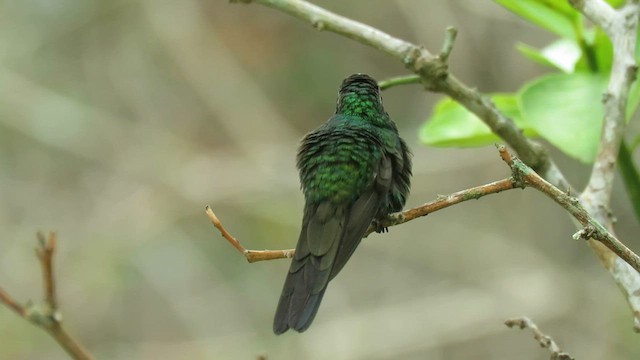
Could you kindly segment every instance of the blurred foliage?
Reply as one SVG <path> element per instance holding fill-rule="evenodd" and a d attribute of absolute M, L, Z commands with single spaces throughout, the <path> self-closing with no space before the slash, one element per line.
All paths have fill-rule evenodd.
<path fill-rule="evenodd" d="M 449 146 L 472 147 L 483 146 L 500 142 L 500 138 L 492 132 L 490 128 L 481 121 L 472 113 L 455 101 L 449 98 L 444 98 L 436 104 L 433 110 L 434 114 L 420 131 L 420 139 L 427 144 L 435 146 Z M 496 107 L 515 122 L 529 136 L 535 136 L 535 130 L 523 124 L 516 97 L 510 94 L 495 94 L 490 97 Z"/>
<path fill-rule="evenodd" d="M 558 75 L 544 76 L 528 80 L 513 96 L 517 101 L 516 108 L 510 112 L 520 115 L 513 120 L 530 136 L 540 135 L 568 155 L 585 163 L 593 163 L 599 142 L 603 116 L 601 101 L 611 69 L 613 52 L 611 42 L 602 29 L 587 26 L 582 16 L 565 1 L 553 0 L 493 0 L 525 19 L 561 37 L 539 50 L 520 42 L 516 48 L 528 59 L 562 73 Z M 488 140 L 485 128 L 475 125 L 481 121 L 467 112 L 466 116 L 471 118 L 462 125 L 467 127 L 464 135 L 454 139 L 450 138 L 461 125 L 457 122 L 462 114 L 457 113 L 453 116 L 442 113 L 443 107 L 437 105 L 431 118 L 424 126 L 421 139 L 429 145 L 442 146 L 470 146 L 485 145 Z M 630 94 L 627 112 L 630 120 L 640 100 L 640 91 L 637 80 Z M 620 1 L 610 1 L 614 5 L 619 5 Z M 436 126 L 433 122 L 443 125 Z"/>

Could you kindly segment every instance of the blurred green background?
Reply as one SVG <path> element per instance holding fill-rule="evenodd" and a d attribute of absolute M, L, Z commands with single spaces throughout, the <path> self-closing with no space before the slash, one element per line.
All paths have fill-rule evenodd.
<path fill-rule="evenodd" d="M 261 355 L 275 359 L 548 359 L 528 332 L 507 329 L 501 322 L 510 316 L 529 315 L 566 350 L 579 359 L 636 359 L 640 350 L 625 300 L 587 246 L 571 239 L 575 226 L 562 210 L 534 190 L 511 191 L 450 208 L 364 240 L 350 264 L 331 285 L 313 326 L 304 334 L 272 335 L 271 321 L 289 263 L 284 260 L 249 264 L 217 234 L 202 210 L 209 203 L 228 229 L 250 249 L 292 248 L 297 239 L 303 203 L 294 163 L 298 139 L 332 115 L 338 85 L 349 73 L 366 72 L 379 79 L 407 73 L 399 62 L 381 53 L 259 5 L 233 5 L 225 1 L 85 0 L 4 0 L 0 8 L 0 285 L 19 300 L 41 299 L 40 273 L 33 251 L 36 230 L 58 230 L 59 246 L 56 262 L 60 300 L 67 327 L 100 359 L 254 359 Z M 455 25 L 460 33 L 450 61 L 454 74 L 484 92 L 512 91 L 543 70 L 520 56 L 513 47 L 517 40 L 543 47 L 552 37 L 487 0 L 408 0 L 386 1 L 353 0 L 348 2 L 322 1 L 318 4 L 436 51 L 440 48 L 446 26 Z M 465 150 L 428 148 L 418 143 L 417 131 L 439 97 L 411 84 L 384 92 L 385 107 L 414 151 L 414 180 L 408 206 L 415 206 L 445 194 L 508 176 L 508 170 L 492 147 Z M 66 359 L 66 355 L 52 339 L 5 308 L 0 308 L 0 359 Z M 637 224 L 619 181 L 613 203 L 619 237 L 637 250 Z M 575 185 L 583 186 L 590 169 L 556 152 L 552 153 Z"/>

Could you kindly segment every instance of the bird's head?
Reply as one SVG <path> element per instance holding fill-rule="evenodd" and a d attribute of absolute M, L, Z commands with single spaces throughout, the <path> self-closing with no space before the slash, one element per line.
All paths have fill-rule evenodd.
<path fill-rule="evenodd" d="M 337 114 L 364 116 L 371 116 L 380 115 L 385 113 L 382 104 L 379 87 L 375 79 L 366 74 L 356 73 L 344 79 L 340 87 L 336 111 Z"/>

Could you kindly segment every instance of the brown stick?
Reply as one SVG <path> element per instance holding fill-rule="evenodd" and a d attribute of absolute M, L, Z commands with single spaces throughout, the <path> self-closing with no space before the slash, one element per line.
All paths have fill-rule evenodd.
<path fill-rule="evenodd" d="M 490 194 L 494 194 L 514 188 L 514 183 L 512 178 L 508 178 L 475 187 L 456 192 L 446 196 L 440 196 L 435 200 L 424 204 L 414 208 L 403 211 L 404 212 L 389 215 L 388 221 L 383 223 L 384 227 L 389 227 L 401 224 L 457 204 L 468 200 L 477 199 Z M 375 231 L 374 227 L 370 226 L 366 233 L 367 235 Z"/>
<path fill-rule="evenodd" d="M 511 167 L 514 177 L 521 187 L 531 187 L 537 189 L 551 198 L 558 204 L 568 211 L 584 228 L 574 234 L 574 238 L 587 240 L 591 238 L 599 241 L 630 265 L 637 271 L 640 271 L 640 257 L 628 248 L 614 236 L 587 211 L 581 204 L 579 199 L 570 196 L 545 180 L 520 160 L 509 153 L 504 146 L 499 146 L 498 149 L 503 160 Z"/>
<path fill-rule="evenodd" d="M 486 195 L 498 193 L 502 191 L 514 188 L 513 181 L 510 177 L 502 180 L 464 190 L 445 196 L 440 196 L 435 200 L 414 208 L 398 213 L 391 214 L 381 225 L 385 227 L 390 227 L 404 223 L 456 204 L 473 199 L 477 199 Z M 215 226 L 220 232 L 223 237 L 251 263 L 259 261 L 290 258 L 295 254 L 295 249 L 279 250 L 248 250 L 234 237 L 226 230 L 211 208 L 207 205 L 205 212 Z M 375 226 L 370 226 L 365 235 L 365 236 L 375 231 Z"/>
<path fill-rule="evenodd" d="M 51 329 L 46 330 L 58 343 L 73 359 L 80 360 L 90 360 L 94 359 L 81 344 L 71 335 L 59 323 Z"/>
<path fill-rule="evenodd" d="M 10 295 L 0 288 L 0 302 L 2 302 L 6 306 L 15 312 L 20 316 L 22 317 L 26 317 L 26 310 L 22 305 L 18 304 L 15 300 L 10 297 Z"/>
<path fill-rule="evenodd" d="M 414 208 L 398 213 L 391 214 L 381 225 L 389 227 L 405 223 L 428 214 L 462 202 L 518 187 L 532 187 L 544 193 L 565 209 L 585 227 L 575 234 L 573 238 L 595 239 L 600 241 L 636 270 L 640 272 L 640 258 L 610 233 L 586 211 L 577 198 L 570 196 L 545 180 L 529 167 L 507 150 L 505 146 L 498 146 L 498 150 L 502 159 L 509 165 L 512 171 L 512 177 L 454 193 L 447 196 L 440 196 L 435 200 Z M 244 256 L 251 263 L 264 260 L 290 258 L 295 254 L 295 249 L 279 250 L 248 250 L 226 230 L 208 205 L 205 212 L 225 239 Z M 370 226 L 365 236 L 376 230 L 375 226 Z"/>
<path fill-rule="evenodd" d="M 50 305 L 52 309 L 57 309 L 57 304 L 55 287 L 53 269 L 53 258 L 57 239 L 56 232 L 50 232 L 48 238 L 45 238 L 44 234 L 39 232 L 37 235 L 39 246 L 35 249 L 37 257 L 40 260 L 42 273 L 45 298 L 45 301 Z"/>
<path fill-rule="evenodd" d="M 51 231 L 47 237 L 40 233 L 37 234 L 38 240 L 38 246 L 35 250 L 37 256 L 40 262 L 43 279 L 44 300 L 42 304 L 24 306 L 15 301 L 8 293 L 0 289 L 0 301 L 15 312 L 21 317 L 29 321 L 33 324 L 47 331 L 72 358 L 78 360 L 92 360 L 93 358 L 75 338 L 70 335 L 62 325 L 62 317 L 58 309 L 58 305 L 53 268 L 53 258 L 55 251 L 57 240 L 56 234 Z"/>
<path fill-rule="evenodd" d="M 245 255 L 248 250 L 236 239 L 224 228 L 220 221 L 210 207 L 206 205 L 205 211 L 211 220 L 213 224 L 220 232 L 223 237 L 237 250 L 242 254 Z"/>
<path fill-rule="evenodd" d="M 510 328 L 517 326 L 521 329 L 529 328 L 533 332 L 534 338 L 542 348 L 548 348 L 551 353 L 551 360 L 575 360 L 567 353 L 562 351 L 552 337 L 543 333 L 532 320 L 527 317 L 521 317 L 519 318 L 513 318 L 505 321 L 505 325 Z"/>
<path fill-rule="evenodd" d="M 234 237 L 227 231 L 210 207 L 206 205 L 205 212 L 212 222 L 215 227 L 219 230 L 221 234 L 227 241 L 251 263 L 259 261 L 287 258 L 291 258 L 295 251 L 294 249 L 284 250 L 248 250 Z"/>

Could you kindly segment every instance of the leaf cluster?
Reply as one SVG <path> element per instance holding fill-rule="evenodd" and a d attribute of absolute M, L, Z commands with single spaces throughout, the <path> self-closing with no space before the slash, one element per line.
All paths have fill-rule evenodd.
<path fill-rule="evenodd" d="M 516 45 L 516 49 L 526 58 L 550 69 L 550 73 L 533 79 L 522 85 L 518 92 L 492 94 L 491 97 L 496 107 L 513 120 L 527 137 L 541 137 L 566 154 L 584 163 L 593 163 L 598 147 L 604 114 L 602 100 L 612 66 L 613 48 L 611 41 L 602 29 L 587 24 L 583 16 L 564 0 L 492 0 L 529 22 L 555 34 L 558 38 L 546 46 L 540 49 L 521 43 Z M 447 147 L 474 147 L 487 145 L 499 141 L 498 137 L 474 115 L 450 98 L 444 98 L 436 105 L 430 118 L 420 129 L 420 139 L 428 145 Z M 627 121 L 631 118 L 640 102 L 640 88 L 636 80 L 631 89 L 627 110 Z M 607 0 L 614 7 L 622 5 L 623 0 Z M 633 141 L 629 150 L 631 154 L 640 141 Z M 639 58 L 637 45 L 635 58 Z"/>

